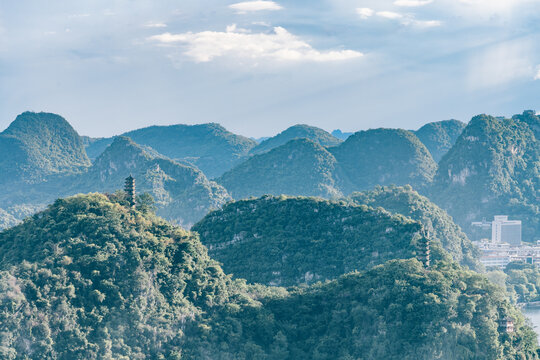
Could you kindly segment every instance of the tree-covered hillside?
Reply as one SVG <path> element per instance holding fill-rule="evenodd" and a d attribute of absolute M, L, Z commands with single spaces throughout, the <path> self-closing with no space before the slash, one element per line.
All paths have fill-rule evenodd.
<path fill-rule="evenodd" d="M 90 162 L 85 152 L 81 138 L 66 120 L 60 116 L 48 113 L 25 112 L 21 114 L 11 123 L 9 127 L 0 134 L 0 184 L 13 183 L 36 183 L 45 180 L 48 176 L 62 174 L 70 174 L 79 172 L 90 166 Z"/>
<path fill-rule="evenodd" d="M 353 273 L 328 283 L 306 288 L 270 288 L 260 285 L 248 286 L 241 280 L 231 280 L 211 258 L 196 236 L 155 217 L 143 203 L 135 209 L 128 207 L 124 196 L 120 193 L 108 196 L 93 194 L 58 200 L 46 210 L 31 217 L 22 224 L 0 233 L 0 359 L 11 359 L 343 359 L 359 358 L 368 359 L 536 359 L 536 335 L 526 326 L 520 313 L 510 306 L 501 289 L 492 285 L 483 277 L 442 261 L 427 271 L 415 260 L 392 261 L 363 273 Z M 516 333 L 508 334 L 497 331 L 497 319 L 508 315 L 515 319 Z"/>
<path fill-rule="evenodd" d="M 393 216 L 383 210 L 314 198 L 265 196 L 261 198 L 229 203 L 221 209 L 209 214 L 191 229 L 201 234 L 201 242 L 208 247 L 211 256 L 222 263 L 225 271 L 250 282 L 287 286 L 332 279 L 351 271 L 368 269 L 391 259 L 413 257 L 415 252 L 414 246 L 421 224 L 400 216 Z"/>
<path fill-rule="evenodd" d="M 255 311 L 251 309 L 241 314 L 241 325 L 231 321 L 231 325 L 220 328 L 229 341 L 225 349 L 236 348 L 235 344 L 248 338 L 255 344 L 248 347 L 249 355 L 245 358 L 264 359 L 344 359 L 455 360 L 536 359 L 536 334 L 526 325 L 521 312 L 510 306 L 502 289 L 492 285 L 484 276 L 443 263 L 433 267 L 430 271 L 425 271 L 417 260 L 394 260 L 361 274 L 355 273 L 344 276 L 334 281 L 302 289 L 295 289 L 279 297 L 262 300 L 263 306 Z M 499 333 L 497 321 L 506 316 L 514 318 L 518 331 L 512 334 Z M 229 358 L 244 358 L 246 350 L 241 353 L 235 353 Z"/>
<path fill-rule="evenodd" d="M 207 255 L 205 249 L 192 234 L 172 226 L 149 213 L 132 210 L 122 205 L 122 200 L 96 194 L 57 201 L 45 211 L 35 215 L 23 223 L 0 234 L 0 324 L 1 332 L 0 359 L 45 359 L 180 358 L 181 348 L 189 324 L 206 312 L 217 306 L 235 306 L 251 300 L 237 290 L 235 285 Z"/>
<path fill-rule="evenodd" d="M 423 144 L 424 144 L 431 154 L 435 162 L 439 162 L 454 144 L 463 130 L 466 126 L 466 124 L 457 120 L 447 120 L 443 121 L 429 123 L 423 126 L 414 133 Z"/>
<path fill-rule="evenodd" d="M 255 155 L 226 173 L 215 181 L 224 186 L 235 199 L 271 194 L 278 195 L 282 194 L 329 197 L 341 196 L 340 187 L 342 179 L 336 169 L 336 159 L 326 149 L 310 140 L 306 139 L 296 139 L 290 141 L 286 144 L 260 155 Z"/>
<path fill-rule="evenodd" d="M 532 242 L 540 232 L 540 144 L 529 124 L 518 117 L 511 119 L 500 119 L 485 115 L 481 115 L 473 118 L 448 154 L 441 160 L 430 196 L 436 203 L 447 210 L 464 229 L 468 229 L 471 222 L 483 219 L 492 219 L 494 215 L 505 214 L 514 219 L 523 220 L 523 240 Z"/>
<path fill-rule="evenodd" d="M 350 198 L 359 205 L 364 204 L 373 207 L 382 207 L 386 210 L 396 214 L 401 214 L 414 220 L 419 221 L 430 234 L 432 238 L 440 242 L 446 251 L 448 251 L 456 261 L 473 269 L 478 270 L 482 268 L 478 259 L 479 253 L 461 229 L 446 212 L 433 203 L 427 198 L 419 194 L 409 186 L 400 187 L 392 186 L 387 187 L 377 187 L 370 191 L 360 192 L 356 192 L 350 195 Z"/>
<path fill-rule="evenodd" d="M 308 139 L 324 147 L 334 146 L 339 145 L 342 141 L 329 133 L 319 128 L 303 124 L 297 124 L 289 128 L 275 136 L 265 140 L 255 147 L 249 152 L 252 154 L 260 154 L 285 144 L 291 140 L 302 138 Z"/>
<path fill-rule="evenodd" d="M 429 152 L 416 136 L 409 131 L 398 129 L 376 129 L 357 132 L 340 145 L 330 149 L 349 180 L 351 184 L 347 192 L 370 189 L 377 185 L 401 185 L 410 184 L 416 189 L 421 189 L 430 184 L 435 173 L 437 166 Z"/>
<path fill-rule="evenodd" d="M 74 187 L 71 193 L 77 192 L 102 191 L 112 192 L 123 187 L 124 179 L 131 173 L 135 178 L 138 191 L 151 193 L 155 200 L 159 215 L 187 227 L 202 218 L 208 211 L 218 208 L 231 198 L 223 187 L 207 179 L 201 171 L 193 167 L 184 165 L 150 153 L 126 137 L 117 137 L 109 147 L 97 158 L 89 171 L 74 181 Z"/>
<path fill-rule="evenodd" d="M 257 143 L 253 140 L 230 132 L 218 124 L 214 123 L 209 124 L 189 125 L 153 126 L 128 132 L 121 135 L 131 138 L 137 144 L 151 147 L 160 153 L 172 159 L 190 162 L 202 170 L 210 178 L 219 176 L 240 162 Z M 97 157 L 101 150 L 113 141 L 110 137 L 89 143 L 87 151 Z"/>

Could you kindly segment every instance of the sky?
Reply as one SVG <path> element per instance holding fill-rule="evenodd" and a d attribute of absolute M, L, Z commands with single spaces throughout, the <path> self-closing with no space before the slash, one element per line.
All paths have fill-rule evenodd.
<path fill-rule="evenodd" d="M 233 132 L 252 137 L 271 136 L 295 124 L 304 123 L 330 130 L 354 131 L 382 127 L 416 129 L 428 122 L 453 118 L 465 121 L 480 113 L 509 117 L 526 109 L 540 110 L 540 0 L 279 0 L 275 1 L 153 0 L 0 0 L 0 131 L 24 111 L 46 111 L 63 115 L 80 134 L 96 137 L 113 135 L 150 125 L 183 124 L 218 122 Z"/>

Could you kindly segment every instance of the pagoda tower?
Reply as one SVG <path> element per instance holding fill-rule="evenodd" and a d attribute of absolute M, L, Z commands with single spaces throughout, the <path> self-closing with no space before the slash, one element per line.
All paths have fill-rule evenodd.
<path fill-rule="evenodd" d="M 135 180 L 130 173 L 130 176 L 125 179 L 125 187 L 124 189 L 127 196 L 127 199 L 130 204 L 131 207 L 135 206 L 136 202 L 136 193 Z"/>
<path fill-rule="evenodd" d="M 422 229 L 421 233 L 421 237 L 418 241 L 417 244 L 417 249 L 416 251 L 418 260 L 423 264 L 426 269 L 428 269 L 430 265 L 430 245 L 429 232 L 424 229 Z"/>

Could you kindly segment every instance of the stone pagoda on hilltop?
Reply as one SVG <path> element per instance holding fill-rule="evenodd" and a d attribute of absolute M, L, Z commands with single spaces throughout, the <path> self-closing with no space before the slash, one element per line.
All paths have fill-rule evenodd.
<path fill-rule="evenodd" d="M 430 241 L 429 237 L 430 235 L 428 231 L 423 228 L 421 232 L 421 237 L 417 243 L 417 247 L 416 251 L 418 260 L 423 264 L 426 269 L 428 269 L 430 265 Z"/>
<path fill-rule="evenodd" d="M 124 189 L 126 194 L 127 200 L 130 204 L 131 207 L 135 206 L 136 202 L 136 193 L 135 180 L 130 173 L 130 176 L 125 179 L 125 187 Z"/>

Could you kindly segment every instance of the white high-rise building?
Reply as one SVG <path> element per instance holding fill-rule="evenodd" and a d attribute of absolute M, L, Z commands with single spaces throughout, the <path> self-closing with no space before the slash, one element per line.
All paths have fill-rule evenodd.
<path fill-rule="evenodd" d="M 520 220 L 508 220 L 508 216 L 496 215 L 492 224 L 492 243 L 507 243 L 514 246 L 518 246 L 521 245 L 521 226 L 522 224 Z"/>

